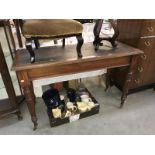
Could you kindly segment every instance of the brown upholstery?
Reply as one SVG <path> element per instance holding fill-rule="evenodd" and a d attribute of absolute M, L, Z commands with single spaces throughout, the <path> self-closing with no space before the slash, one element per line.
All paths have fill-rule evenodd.
<path fill-rule="evenodd" d="M 82 33 L 83 27 L 81 23 L 77 21 L 69 19 L 36 19 L 34 20 L 25 20 L 23 24 L 22 31 L 23 34 L 25 38 L 38 37 L 56 37 L 69 35 L 78 34 Z"/>

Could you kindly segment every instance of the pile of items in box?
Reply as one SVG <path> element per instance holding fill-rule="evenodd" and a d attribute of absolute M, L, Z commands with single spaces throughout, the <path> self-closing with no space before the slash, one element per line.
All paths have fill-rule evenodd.
<path fill-rule="evenodd" d="M 50 120 L 50 124 L 52 127 L 55 126 L 70 122 L 75 121 L 82 118 L 95 114 L 99 112 L 99 105 L 95 99 L 87 89 L 88 88 L 82 87 L 84 86 L 79 86 L 76 90 L 72 88 L 68 88 L 65 92 L 66 93 L 61 94 L 57 89 L 53 88 L 49 89 L 43 93 L 42 97 L 47 107 L 47 112 Z"/>

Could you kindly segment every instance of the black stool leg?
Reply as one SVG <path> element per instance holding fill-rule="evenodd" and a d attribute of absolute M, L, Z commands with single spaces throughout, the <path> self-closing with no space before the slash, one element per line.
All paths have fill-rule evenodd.
<path fill-rule="evenodd" d="M 31 58 L 30 59 L 31 63 L 34 63 L 35 61 L 35 55 L 34 51 L 32 47 L 32 40 L 26 39 L 26 49 L 27 49 L 29 53 Z"/>
<path fill-rule="evenodd" d="M 63 40 L 62 44 L 63 42 L 62 46 L 64 49 L 65 45 L 65 38 L 63 38 Z"/>
<path fill-rule="evenodd" d="M 40 46 L 39 40 L 38 39 L 34 39 L 35 48 L 38 49 Z"/>
<path fill-rule="evenodd" d="M 84 41 L 81 33 L 80 35 L 76 36 L 78 43 L 77 42 L 77 47 L 76 48 L 78 57 L 81 58 L 82 57 L 81 48 L 83 44 Z"/>
<path fill-rule="evenodd" d="M 57 40 L 54 40 L 54 44 L 57 44 L 58 43 Z"/>

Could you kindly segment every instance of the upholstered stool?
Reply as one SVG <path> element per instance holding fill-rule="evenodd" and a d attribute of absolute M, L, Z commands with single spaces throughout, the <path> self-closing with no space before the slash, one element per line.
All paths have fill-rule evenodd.
<path fill-rule="evenodd" d="M 35 55 L 34 51 L 32 47 L 32 40 L 45 39 L 49 38 L 50 39 L 54 39 L 65 38 L 69 37 L 76 36 L 77 40 L 77 46 L 76 48 L 78 57 L 82 57 L 81 49 L 83 42 L 82 34 L 83 28 L 82 24 L 79 22 L 74 20 L 68 19 L 34 19 L 32 20 L 22 20 L 21 24 L 21 28 L 23 35 L 26 39 L 26 47 L 30 54 L 31 58 L 31 63 L 35 62 Z"/>

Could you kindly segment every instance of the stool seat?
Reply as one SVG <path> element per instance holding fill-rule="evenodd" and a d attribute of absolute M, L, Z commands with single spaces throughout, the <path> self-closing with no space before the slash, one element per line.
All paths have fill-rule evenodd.
<path fill-rule="evenodd" d="M 36 37 L 45 38 L 54 37 L 59 38 L 59 36 L 61 37 L 69 35 L 69 36 L 72 35 L 81 34 L 83 30 L 83 27 L 81 23 L 77 21 L 69 19 L 50 19 L 52 20 L 46 19 L 35 19 L 30 20 L 24 20 L 22 30 L 22 32 L 25 38 L 31 38 Z"/>
<path fill-rule="evenodd" d="M 25 42 L 26 48 L 30 55 L 30 62 L 33 63 L 35 62 L 35 52 L 32 45 L 34 40 L 34 42 L 36 49 L 38 49 L 40 45 L 38 40 L 41 39 L 63 39 L 62 46 L 64 49 L 65 45 L 65 38 L 72 37 L 76 37 L 77 41 L 76 50 L 78 58 L 80 58 L 82 57 L 81 48 L 83 44 L 83 36 L 82 38 L 83 25 L 78 21 L 70 19 L 28 19 L 25 20 L 19 19 L 17 23 L 19 23 L 20 27 L 21 27 L 21 31 L 26 40 Z"/>

